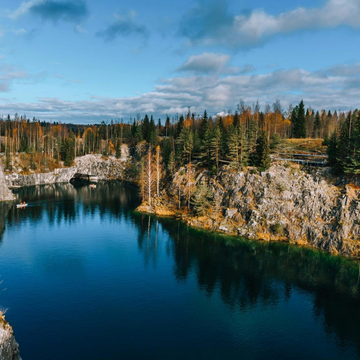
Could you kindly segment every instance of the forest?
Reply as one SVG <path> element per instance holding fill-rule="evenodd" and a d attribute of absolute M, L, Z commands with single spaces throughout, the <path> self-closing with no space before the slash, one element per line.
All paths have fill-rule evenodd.
<path fill-rule="evenodd" d="M 145 186 L 148 193 L 160 188 L 160 178 L 165 179 L 175 174 L 178 169 L 185 166 L 189 169 L 195 167 L 205 169 L 215 174 L 223 165 L 237 170 L 247 166 L 253 166 L 263 171 L 270 166 L 270 151 L 281 144 L 281 140 L 295 138 L 320 138 L 328 148 L 329 162 L 335 173 L 358 174 L 360 170 L 360 118 L 358 110 L 347 112 L 315 111 L 310 108 L 305 109 L 303 100 L 296 106 L 284 111 L 278 99 L 272 106 L 267 105 L 262 112 L 258 102 L 250 107 L 240 100 L 235 112 L 209 117 L 206 110 L 201 116 L 190 112 L 183 115 L 171 117 L 166 116 L 165 121 L 146 115 L 142 118 L 131 119 L 127 124 L 122 121 L 113 121 L 92 125 L 80 125 L 61 123 L 51 123 L 16 115 L 12 118 L 0 119 L 0 127 L 1 151 L 4 155 L 5 171 L 11 171 L 14 164 L 14 157 L 19 154 L 28 159 L 28 168 L 24 166 L 24 172 L 63 166 L 71 166 L 76 156 L 91 154 L 121 157 L 121 146 L 124 142 L 129 145 L 131 155 L 137 160 L 130 165 L 129 176 L 136 178 L 143 187 L 142 193 L 145 197 Z M 147 175 L 152 172 L 159 173 L 152 179 Z"/>

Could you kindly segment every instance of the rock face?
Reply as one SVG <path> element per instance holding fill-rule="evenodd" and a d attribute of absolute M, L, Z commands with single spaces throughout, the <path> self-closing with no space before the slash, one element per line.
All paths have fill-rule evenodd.
<path fill-rule="evenodd" d="M 0 160 L 0 201 L 10 201 L 15 199 L 14 195 L 12 193 L 9 189 L 7 184 L 6 179 L 4 174 L 2 165 Z"/>
<path fill-rule="evenodd" d="M 296 167 L 285 167 L 281 165 L 273 165 L 269 170 L 260 174 L 256 171 L 249 169 L 243 172 L 221 171 L 215 177 L 205 173 L 200 173 L 196 178 L 196 184 L 204 180 L 209 184 L 214 201 L 216 195 L 220 206 L 213 205 L 207 212 L 206 216 L 196 217 L 192 214 L 183 214 L 183 219 L 193 226 L 219 231 L 248 238 L 272 241 L 284 241 L 319 248 L 334 253 L 360 258 L 360 180 L 340 178 L 336 179 L 331 178 L 329 170 L 323 169 L 308 174 Z M 179 183 L 186 184 L 186 176 L 184 170 L 176 174 L 173 182 L 168 189 L 168 200 L 169 208 L 175 209 L 179 190 Z"/>
<path fill-rule="evenodd" d="M 84 155 L 86 156 L 76 158 L 74 166 L 67 168 L 59 168 L 52 172 L 27 175 L 21 175 L 14 173 L 15 174 L 6 175 L 6 182 L 9 187 L 18 187 L 38 185 L 69 182 L 74 176 L 77 173 L 96 175 L 99 180 L 118 179 L 122 179 L 124 172 L 124 162 L 126 159 L 128 153 L 123 148 L 122 153 L 124 157 L 120 160 L 112 157 L 105 159 L 100 155 Z"/>
<path fill-rule="evenodd" d="M 9 323 L 5 320 L 4 316 L 0 312 L 0 360 L 21 360 L 19 353 L 19 346 L 15 339 L 13 330 Z"/>

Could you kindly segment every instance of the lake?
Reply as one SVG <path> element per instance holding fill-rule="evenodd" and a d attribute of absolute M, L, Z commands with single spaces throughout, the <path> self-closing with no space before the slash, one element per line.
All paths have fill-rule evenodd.
<path fill-rule="evenodd" d="M 87 186 L 76 188 L 69 184 L 24 188 L 17 192 L 18 199 L 30 203 L 27 209 L 16 209 L 14 204 L 0 204 L 0 307 L 7 310 L 6 317 L 13 327 L 23 360 L 136 359 L 310 359 L 350 359 L 360 357 L 360 307 L 359 290 L 360 268 L 358 262 L 287 244 L 255 242 L 196 230 L 172 219 L 159 219 L 133 212 L 139 202 L 136 192 L 116 182 L 103 182 L 95 190 Z"/>

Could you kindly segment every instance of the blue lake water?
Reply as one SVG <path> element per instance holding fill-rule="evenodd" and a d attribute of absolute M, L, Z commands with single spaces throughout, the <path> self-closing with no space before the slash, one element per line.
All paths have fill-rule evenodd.
<path fill-rule="evenodd" d="M 359 357 L 360 339 L 359 263 L 320 252 L 283 244 L 273 244 L 236 239 L 195 230 L 177 221 L 146 216 L 133 212 L 138 203 L 136 192 L 115 182 L 99 183 L 97 190 L 86 187 L 75 188 L 71 185 L 55 185 L 22 189 L 18 193 L 18 198 L 30 203 L 26 210 L 16 209 L 13 204 L 0 204 L 0 282 L 0 307 L 7 309 L 6 317 L 13 327 L 23 360 L 134 359 L 316 359 L 350 359 Z"/>

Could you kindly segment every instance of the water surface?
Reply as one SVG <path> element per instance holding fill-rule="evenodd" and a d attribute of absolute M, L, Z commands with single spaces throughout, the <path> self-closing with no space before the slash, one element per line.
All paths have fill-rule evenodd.
<path fill-rule="evenodd" d="M 192 229 L 176 221 L 159 219 L 134 213 L 138 200 L 135 192 L 115 182 L 100 183 L 96 190 L 85 187 L 75 188 L 71 185 L 54 185 L 21 189 L 18 194 L 19 199 L 28 201 L 30 205 L 26 210 L 16 209 L 14 205 L 0 204 L 0 306 L 8 309 L 6 317 L 12 325 L 24 360 L 135 359 L 244 359 L 284 358 L 349 359 L 359 357 L 360 341 L 359 263 L 353 261 L 285 244 L 272 244 L 235 239 Z"/>

